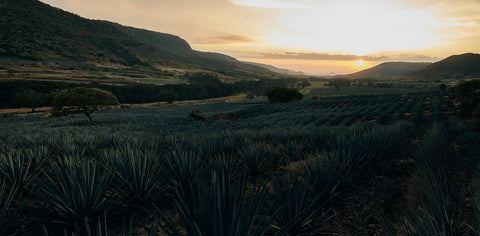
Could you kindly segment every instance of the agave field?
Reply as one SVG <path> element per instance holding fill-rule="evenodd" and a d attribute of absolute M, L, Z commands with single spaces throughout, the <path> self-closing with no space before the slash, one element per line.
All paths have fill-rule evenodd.
<path fill-rule="evenodd" d="M 388 95 L 342 96 L 287 103 L 273 103 L 260 99 L 167 107 L 129 108 L 100 111 L 92 115 L 95 122 L 91 123 L 82 115 L 43 119 L 38 116 L 0 118 L 0 233 L 5 234 L 30 235 L 331 235 L 479 235 L 480 231 L 480 135 L 455 118 L 455 108 L 448 91 L 435 90 L 429 92 Z M 238 121 L 199 121 L 187 115 L 193 109 L 200 109 L 209 116 L 234 112 L 242 118 Z"/>

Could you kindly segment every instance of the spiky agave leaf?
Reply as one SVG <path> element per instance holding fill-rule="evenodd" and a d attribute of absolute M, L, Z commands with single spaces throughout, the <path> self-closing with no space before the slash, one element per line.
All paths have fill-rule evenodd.
<path fill-rule="evenodd" d="M 272 179 L 272 189 L 273 191 L 270 195 L 270 204 L 276 209 L 281 209 L 271 226 L 276 235 L 313 235 L 318 233 L 318 227 L 322 222 L 322 220 L 316 212 L 322 210 L 322 204 L 317 204 L 319 197 L 314 194 L 311 190 L 308 183 L 306 183 L 296 174 L 288 174 L 283 177 Z"/>
<path fill-rule="evenodd" d="M 193 152 L 186 152 L 179 150 L 172 150 L 167 154 L 165 162 L 166 162 L 167 174 L 170 178 L 172 178 L 175 186 L 182 186 L 187 189 L 190 183 L 195 183 L 200 177 L 202 168 L 204 164 L 203 160 L 197 155 Z"/>
<path fill-rule="evenodd" d="M 132 207 L 143 206 L 151 201 L 161 199 L 161 194 L 164 189 L 161 187 L 164 183 L 164 172 L 160 164 L 160 159 L 154 154 L 148 151 L 141 151 L 128 146 L 119 150 L 103 152 L 103 158 L 104 166 L 112 173 L 114 173 L 114 183 L 118 184 L 117 190 L 118 190 L 124 204 L 133 204 Z"/>
<path fill-rule="evenodd" d="M 79 163 L 75 158 L 69 157 L 64 157 L 51 165 L 52 172 L 51 176 L 44 174 L 45 181 L 39 179 L 37 182 L 40 186 L 38 196 L 44 202 L 44 208 L 48 213 L 50 222 L 55 223 L 59 223 L 71 227 L 82 223 L 86 217 L 89 219 L 96 219 L 105 211 L 110 207 L 115 199 L 115 196 L 107 196 L 107 191 L 109 187 L 111 179 L 111 174 L 107 172 L 105 173 L 100 173 L 95 163 L 88 163 L 84 161 Z"/>
<path fill-rule="evenodd" d="M 266 162 L 266 160 L 263 148 L 261 148 L 261 146 L 257 144 L 253 144 L 241 148 L 238 150 L 238 154 L 241 160 L 242 165 L 249 174 L 253 176 L 256 176 L 260 175 L 265 166 Z"/>
<path fill-rule="evenodd" d="M 6 155 L 0 153 L 0 176 L 4 179 L 8 180 L 8 184 L 13 188 L 17 188 L 21 191 L 26 187 L 30 185 L 36 173 L 33 170 L 36 163 L 36 159 L 32 156 L 26 155 L 21 151 L 17 150 L 12 150 Z M 39 170 L 38 167 L 35 171 Z"/>
<path fill-rule="evenodd" d="M 209 162 L 210 167 L 212 171 L 216 172 L 222 175 L 230 176 L 232 178 L 239 174 L 238 168 L 240 164 L 240 163 L 237 158 L 231 156 L 223 155 L 225 154 L 220 154 L 215 157 L 210 159 Z"/>
<path fill-rule="evenodd" d="M 176 208 L 186 230 L 188 235 L 230 235 L 234 236 L 247 235 L 263 235 L 272 221 L 276 217 L 276 213 L 272 213 L 270 217 L 260 217 L 262 212 L 262 205 L 265 199 L 265 192 L 263 187 L 254 188 L 252 193 L 247 201 L 246 193 L 247 189 L 247 179 L 243 177 L 231 182 L 229 177 L 213 171 L 209 186 L 206 181 L 200 181 L 195 184 L 190 184 L 190 191 L 185 192 L 181 189 L 177 189 Z M 193 202 L 196 204 L 189 204 Z"/>
<path fill-rule="evenodd" d="M 335 196 L 338 195 L 341 190 L 348 186 L 357 179 L 367 163 L 364 160 L 369 158 L 362 156 L 353 156 L 345 151 L 337 151 L 321 154 L 323 155 L 318 155 L 314 158 L 309 160 L 301 165 L 301 172 L 303 177 L 311 186 L 316 195 L 321 195 L 320 202 L 328 201 Z"/>
<path fill-rule="evenodd" d="M 12 187 L 7 187 L 4 180 L 0 187 L 0 230 L 1 232 L 5 224 L 9 222 L 9 220 L 15 219 L 16 215 L 16 212 L 18 212 L 18 209 L 11 209 L 12 205 L 14 202 L 18 194 L 18 189 L 14 183 Z M 15 213 L 10 212 L 13 210 Z"/>

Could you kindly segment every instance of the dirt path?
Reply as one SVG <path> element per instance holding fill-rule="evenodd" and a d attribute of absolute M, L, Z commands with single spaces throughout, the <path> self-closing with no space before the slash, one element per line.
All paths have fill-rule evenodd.
<path fill-rule="evenodd" d="M 206 104 L 214 102 L 221 102 L 219 101 L 227 102 L 240 101 L 245 99 L 246 94 L 241 94 L 237 95 L 223 97 L 213 98 L 201 100 L 193 100 L 175 101 L 172 105 L 165 102 L 142 103 L 140 104 L 121 104 L 117 106 L 110 107 L 114 109 L 118 108 L 139 107 L 156 107 L 171 106 L 187 104 Z M 0 109 L 0 116 L 14 116 L 16 117 L 21 116 L 43 114 L 52 110 L 52 107 L 42 107 L 36 108 L 33 113 L 31 108 L 22 108 L 4 109 Z"/>

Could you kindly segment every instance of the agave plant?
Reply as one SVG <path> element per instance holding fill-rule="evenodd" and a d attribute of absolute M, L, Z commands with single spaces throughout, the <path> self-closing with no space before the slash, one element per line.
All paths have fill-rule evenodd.
<path fill-rule="evenodd" d="M 131 148 L 128 146 L 120 150 L 110 151 L 103 152 L 103 160 L 105 168 L 109 170 L 114 176 L 114 183 L 118 185 L 116 189 L 122 198 L 122 202 L 132 207 L 144 206 L 152 201 L 161 199 L 161 196 L 164 189 L 162 186 L 165 182 L 164 172 L 160 165 L 160 161 L 155 154 L 149 152 Z"/>
<path fill-rule="evenodd" d="M 291 160 L 292 161 L 297 161 L 301 159 L 304 155 L 303 151 L 304 149 L 305 144 L 303 142 L 296 140 L 288 140 L 290 141 L 286 141 L 283 145 L 284 147 L 285 155 L 287 155 L 287 158 Z"/>
<path fill-rule="evenodd" d="M 52 175 L 44 174 L 45 181 L 41 180 L 37 181 L 40 185 L 37 195 L 42 201 L 44 210 L 49 213 L 47 215 L 51 223 L 59 223 L 73 229 L 75 225 L 80 225 L 84 223 L 86 218 L 89 221 L 97 219 L 105 211 L 109 209 L 115 199 L 115 196 L 109 196 L 107 192 L 111 181 L 111 174 L 107 172 L 105 173 L 100 173 L 95 163 L 88 163 L 83 161 L 79 163 L 75 158 L 70 157 L 66 157 L 51 165 Z"/>
<path fill-rule="evenodd" d="M 322 219 L 318 213 L 324 206 L 324 202 L 317 204 L 320 196 L 311 191 L 309 184 L 300 179 L 300 176 L 293 174 L 288 174 L 283 177 L 272 179 L 272 194 L 270 194 L 270 204 L 276 209 L 280 209 L 277 216 L 271 225 L 271 229 L 274 231 L 275 235 L 311 235 L 318 234 L 319 227 L 324 219 Z"/>
<path fill-rule="evenodd" d="M 198 236 L 203 235 L 229 235 L 233 236 L 248 235 L 263 235 L 275 217 L 275 214 L 266 214 L 272 217 L 266 217 L 262 213 L 262 206 L 265 200 L 265 192 L 264 187 L 254 188 L 247 201 L 246 191 L 247 189 L 247 182 L 245 177 L 239 178 L 231 183 L 230 177 L 214 172 L 213 171 L 209 185 L 207 181 L 200 181 L 195 184 L 190 184 L 190 189 L 187 193 L 180 188 L 177 188 L 175 206 L 185 229 L 188 235 Z M 178 232 L 171 228 L 162 227 L 166 233 L 173 235 L 178 235 Z M 265 212 L 269 212 L 274 208 L 270 208 Z M 194 204 L 189 204 L 192 200 Z"/>
<path fill-rule="evenodd" d="M 204 166 L 203 160 L 197 155 L 193 152 L 185 152 L 174 150 L 170 151 L 166 157 L 165 163 L 167 175 L 172 181 L 171 183 L 174 188 L 180 188 L 184 191 L 189 191 L 190 187 L 190 184 L 194 184 L 199 181 L 202 177 L 202 170 Z"/>
<path fill-rule="evenodd" d="M 405 232 L 412 232 L 418 235 L 456 235 L 460 233 L 458 220 L 455 214 L 455 204 L 454 204 L 458 187 L 451 182 L 448 177 L 452 154 L 451 145 L 452 140 L 451 137 L 442 132 L 448 127 L 441 125 L 430 129 L 425 137 L 424 143 L 421 144 L 415 154 L 417 169 L 414 178 L 416 185 L 414 191 L 414 201 L 409 203 L 407 214 L 405 218 L 406 226 L 401 229 Z"/>
<path fill-rule="evenodd" d="M 69 135 L 62 137 L 61 143 L 58 144 L 58 149 L 59 155 L 64 156 L 76 156 L 78 159 L 85 156 L 85 149 L 78 146 L 75 142 L 74 137 L 73 137 Z"/>
<path fill-rule="evenodd" d="M 13 150 L 5 155 L 0 153 L 0 176 L 8 181 L 10 187 L 17 188 L 21 191 L 26 187 L 30 185 L 35 175 L 34 170 L 34 165 L 37 164 L 35 157 L 25 155 L 22 151 L 17 150 Z M 39 171 L 39 168 L 35 169 Z"/>
<path fill-rule="evenodd" d="M 127 222 L 126 218 L 122 221 L 120 230 L 118 228 L 118 224 L 115 230 L 109 228 L 107 216 L 106 212 L 101 216 L 99 216 L 96 220 L 91 220 L 87 217 L 80 223 L 74 225 L 73 229 L 64 228 L 63 234 L 66 236 L 72 235 L 73 236 L 77 235 L 96 236 L 106 236 L 113 233 L 110 231 L 114 231 L 114 235 L 125 236 L 129 236 L 133 235 L 132 231 L 133 227 L 134 219 L 132 216 Z M 43 224 L 43 235 L 51 235 L 47 228 Z M 154 236 L 153 231 L 151 231 L 149 235 Z M 92 224 L 93 221 L 97 224 Z"/>
<path fill-rule="evenodd" d="M 17 188 L 14 183 L 14 187 L 7 187 L 4 180 L 0 187 L 0 231 L 3 231 L 3 229 L 6 223 L 7 223 L 11 220 L 15 219 L 16 215 L 15 213 L 18 212 L 18 209 L 12 209 L 12 206 L 14 203 L 18 194 L 18 188 Z"/>
<path fill-rule="evenodd" d="M 320 203 L 327 202 L 337 195 L 338 195 L 341 190 L 348 186 L 356 180 L 364 167 L 366 163 L 361 161 L 367 158 L 353 156 L 344 151 L 337 151 L 335 152 L 325 153 L 309 160 L 301 165 L 301 173 L 303 177 L 310 185 L 316 196 L 318 196 Z"/>
<path fill-rule="evenodd" d="M 222 175 L 233 177 L 240 173 L 238 173 L 238 168 L 240 164 L 238 160 L 234 157 L 228 156 L 221 154 L 222 155 L 218 155 L 214 158 L 210 158 L 210 167 L 213 171 L 221 174 Z"/>
<path fill-rule="evenodd" d="M 258 145 L 248 145 L 248 146 L 240 148 L 238 152 L 238 154 L 242 162 L 243 167 L 248 171 L 250 175 L 255 176 L 259 176 L 264 169 L 266 162 L 266 161 L 263 149 Z"/>

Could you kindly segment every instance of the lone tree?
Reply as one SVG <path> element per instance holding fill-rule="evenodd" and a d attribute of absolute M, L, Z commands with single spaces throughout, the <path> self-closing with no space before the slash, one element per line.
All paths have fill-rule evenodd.
<path fill-rule="evenodd" d="M 65 115 L 81 113 L 85 114 L 92 123 L 91 114 L 95 111 L 103 107 L 111 105 L 117 105 L 119 104 L 115 96 L 110 92 L 103 90 L 95 88 L 76 87 L 72 89 L 62 91 L 55 96 L 53 104 L 54 106 L 54 115 L 60 116 Z"/>
<path fill-rule="evenodd" d="M 267 96 L 268 98 L 272 103 L 277 102 L 287 102 L 299 100 L 303 99 L 303 94 L 295 88 L 288 88 L 284 86 L 277 86 L 267 90 Z"/>

